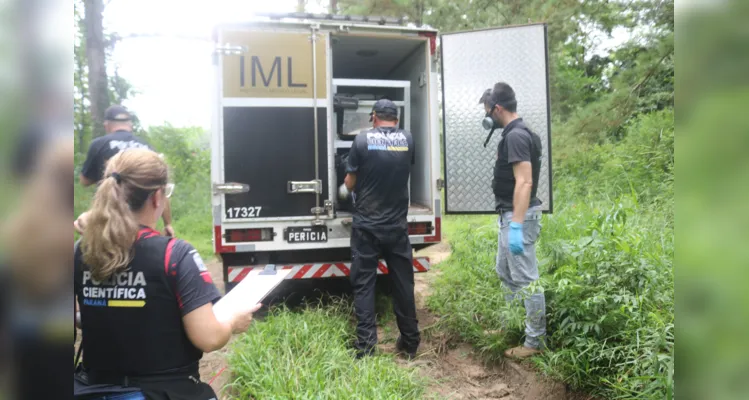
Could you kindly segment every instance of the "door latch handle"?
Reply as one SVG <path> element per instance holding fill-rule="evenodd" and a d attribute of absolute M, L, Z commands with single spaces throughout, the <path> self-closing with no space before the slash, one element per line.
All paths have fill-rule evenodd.
<path fill-rule="evenodd" d="M 247 184 L 232 182 L 226 183 L 213 183 L 213 190 L 214 194 L 230 194 L 245 193 L 249 192 L 250 186 Z"/>
<path fill-rule="evenodd" d="M 288 183 L 287 192 L 291 194 L 300 193 L 315 193 L 320 194 L 322 191 L 322 180 L 314 180 L 312 181 L 289 181 Z"/>

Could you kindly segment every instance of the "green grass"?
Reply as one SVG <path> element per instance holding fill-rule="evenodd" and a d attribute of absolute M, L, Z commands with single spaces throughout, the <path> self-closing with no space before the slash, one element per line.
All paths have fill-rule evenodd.
<path fill-rule="evenodd" d="M 355 336 L 351 305 L 345 301 L 338 301 L 331 305 L 310 306 L 299 312 L 291 311 L 283 308 L 274 310 L 261 322 L 254 323 L 246 334 L 242 335 L 233 345 L 228 361 L 235 378 L 231 388 L 236 399 L 256 398 L 261 399 L 413 399 L 423 398 L 426 382 L 414 369 L 397 365 L 392 355 L 379 355 L 361 360 L 355 360 L 349 344 Z"/>

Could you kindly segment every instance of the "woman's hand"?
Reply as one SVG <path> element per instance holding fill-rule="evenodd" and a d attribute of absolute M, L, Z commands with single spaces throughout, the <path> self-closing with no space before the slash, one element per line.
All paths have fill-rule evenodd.
<path fill-rule="evenodd" d="M 83 213 L 74 221 L 74 230 L 80 234 L 83 234 L 84 232 L 89 212 L 90 211 L 87 211 Z"/>
<path fill-rule="evenodd" d="M 168 224 L 164 226 L 164 236 L 171 237 L 175 237 L 175 233 L 174 229 L 171 224 Z"/>
<path fill-rule="evenodd" d="M 246 332 L 253 318 L 253 314 L 261 308 L 262 304 L 259 303 L 245 310 L 238 311 L 234 316 L 231 322 L 232 333 L 236 334 Z"/>

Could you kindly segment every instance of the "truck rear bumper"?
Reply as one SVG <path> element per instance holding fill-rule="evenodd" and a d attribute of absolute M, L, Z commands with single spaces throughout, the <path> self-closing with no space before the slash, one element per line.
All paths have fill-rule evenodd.
<path fill-rule="evenodd" d="M 290 269 L 293 271 L 284 279 L 316 279 L 321 278 L 344 277 L 349 276 L 351 267 L 351 262 L 340 262 L 336 263 L 316 263 L 284 265 L 276 265 L 275 269 Z M 234 285 L 241 281 L 255 269 L 265 269 L 267 265 L 251 265 L 249 266 L 235 266 L 227 268 L 227 273 L 225 277 L 227 284 Z M 431 268 L 429 257 L 419 257 L 413 259 L 413 269 L 415 273 L 426 272 Z M 388 270 L 386 262 L 381 260 L 378 266 L 378 275 L 388 274 Z"/>

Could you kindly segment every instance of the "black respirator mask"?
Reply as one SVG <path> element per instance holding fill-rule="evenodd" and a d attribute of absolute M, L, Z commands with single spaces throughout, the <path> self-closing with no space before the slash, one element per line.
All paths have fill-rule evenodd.
<path fill-rule="evenodd" d="M 501 128 L 500 124 L 496 121 L 494 119 L 491 115 L 495 108 L 497 104 L 492 104 L 489 112 L 487 112 L 485 117 L 482 121 L 482 125 L 485 130 L 490 130 L 490 132 L 485 140 L 484 147 L 486 147 L 492 136 L 494 132 L 497 128 Z"/>
<path fill-rule="evenodd" d="M 489 112 L 487 112 L 485 117 L 482 121 L 482 125 L 485 130 L 490 130 L 500 128 L 499 124 L 493 119 L 491 115 L 496 105 L 493 105 Z"/>

